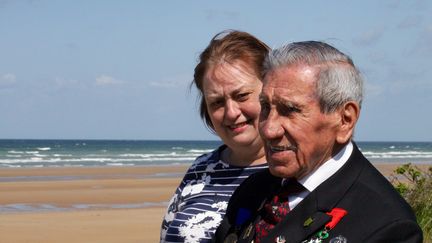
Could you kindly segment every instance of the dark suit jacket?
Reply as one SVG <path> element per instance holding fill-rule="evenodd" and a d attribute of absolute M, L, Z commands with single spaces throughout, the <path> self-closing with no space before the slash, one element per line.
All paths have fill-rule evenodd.
<path fill-rule="evenodd" d="M 320 231 L 331 218 L 325 213 L 334 208 L 344 208 L 348 213 L 329 233 L 329 237 L 322 242 L 346 242 L 350 243 L 357 242 L 422 242 L 422 232 L 410 207 L 396 191 L 386 178 L 382 176 L 362 154 L 354 143 L 354 150 L 346 164 L 313 191 L 287 215 L 285 219 L 272 230 L 269 235 L 261 240 L 262 243 L 275 242 L 276 237 L 281 236 L 285 238 L 287 243 L 294 242 L 300 242 L 309 239 Z M 254 229 L 250 233 L 250 228 L 260 217 L 259 210 L 267 199 L 271 198 L 274 193 L 279 187 L 281 183 L 281 178 L 273 177 L 268 170 L 255 174 L 242 183 L 232 196 L 225 216 L 216 233 L 215 242 L 224 242 L 227 236 L 233 237 L 235 234 L 239 242 L 249 242 L 253 239 Z M 310 217 L 314 220 L 309 226 L 304 226 L 304 222 Z M 336 241 L 335 237 L 340 237 L 341 241 Z"/>

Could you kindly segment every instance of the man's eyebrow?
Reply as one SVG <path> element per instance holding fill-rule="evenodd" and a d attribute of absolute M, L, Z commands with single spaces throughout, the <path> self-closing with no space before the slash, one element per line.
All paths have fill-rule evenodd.
<path fill-rule="evenodd" d="M 236 95 L 240 93 L 248 91 L 250 88 L 248 87 L 243 87 L 245 86 L 234 89 L 231 93 L 234 95 Z"/>
<path fill-rule="evenodd" d="M 287 106 L 294 107 L 299 106 L 294 102 L 286 100 L 279 100 L 281 99 L 277 100 L 277 104 Z"/>
<path fill-rule="evenodd" d="M 264 101 L 268 101 L 268 97 L 262 93 L 259 95 L 259 101 L 263 102 Z"/>
<path fill-rule="evenodd" d="M 297 109 L 295 110 L 301 111 L 303 110 L 305 106 L 296 102 L 284 100 L 278 100 L 277 103 L 277 105 L 281 105 L 280 106 L 292 109 Z"/>

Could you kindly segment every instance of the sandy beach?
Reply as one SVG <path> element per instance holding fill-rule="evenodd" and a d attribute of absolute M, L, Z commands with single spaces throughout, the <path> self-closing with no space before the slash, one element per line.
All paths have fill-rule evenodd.
<path fill-rule="evenodd" d="M 29 205 L 43 205 L 39 210 L 27 212 L 0 212 L 0 243 L 38 242 L 42 243 L 59 242 L 69 243 L 84 242 L 141 242 L 158 242 L 161 220 L 165 211 L 166 203 L 181 180 L 181 176 L 186 170 L 186 166 L 173 166 L 169 167 L 110 167 L 88 168 L 38 168 L 0 169 L 0 206 L 8 205 L 18 206 Z M 62 210 L 45 210 L 47 205 L 56 207 Z"/>
<path fill-rule="evenodd" d="M 187 168 L 183 166 L 165 166 L 163 167 L 104 167 L 36 168 L 0 169 L 0 243 L 44 242 L 42 243 L 59 242 L 69 243 L 76 242 L 101 242 L 105 243 L 114 242 L 130 243 L 137 242 L 158 242 L 160 226 L 165 209 L 167 203 Z M 389 176 L 398 165 L 381 163 L 375 165 L 384 175 Z M 428 165 L 421 165 L 424 169 Z"/>

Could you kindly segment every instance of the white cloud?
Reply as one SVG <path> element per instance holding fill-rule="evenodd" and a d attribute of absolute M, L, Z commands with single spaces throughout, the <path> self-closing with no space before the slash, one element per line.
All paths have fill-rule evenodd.
<path fill-rule="evenodd" d="M 0 0 L 0 8 L 4 8 L 8 7 L 13 4 L 28 4 L 33 5 L 37 3 L 38 2 L 40 1 L 36 0 L 23 0 L 19 1 L 15 0 Z"/>
<path fill-rule="evenodd" d="M 394 94 L 409 93 L 415 90 L 428 90 L 432 88 L 432 84 L 429 80 L 429 74 L 428 70 L 424 69 L 419 69 L 414 71 L 405 69 L 398 66 L 396 66 L 389 68 L 385 79 L 385 87 L 387 92 Z"/>
<path fill-rule="evenodd" d="M 411 53 L 416 55 L 416 56 L 429 58 L 432 57 L 432 44 L 431 46 L 432 40 L 432 25 L 430 25 L 423 29 L 423 30 L 419 35 L 418 39 L 414 47 L 412 48 Z"/>
<path fill-rule="evenodd" d="M 427 11 L 429 4 L 429 0 L 417 0 L 413 3 L 413 7 L 415 10 L 422 11 L 426 10 Z"/>
<path fill-rule="evenodd" d="M 397 9 L 399 8 L 401 4 L 401 0 L 393 0 L 395 1 L 390 1 L 387 5 L 388 8 L 393 9 Z"/>
<path fill-rule="evenodd" d="M 8 73 L 6 74 L 4 74 L 0 76 L 0 84 L 11 84 L 16 82 L 16 76 L 14 74 Z"/>
<path fill-rule="evenodd" d="M 96 78 L 96 84 L 102 86 L 106 85 L 110 85 L 123 84 L 124 82 L 124 81 L 116 79 L 116 78 L 106 75 L 102 75 Z"/>
<path fill-rule="evenodd" d="M 178 82 L 172 81 L 170 82 L 150 82 L 149 85 L 154 87 L 167 88 L 175 88 L 181 86 L 181 82 Z"/>
<path fill-rule="evenodd" d="M 399 29 L 407 29 L 419 26 L 419 23 L 420 25 L 422 21 L 422 17 L 420 16 L 408 16 L 399 23 L 398 26 Z"/>
<path fill-rule="evenodd" d="M 365 95 L 368 97 L 376 96 L 380 96 L 383 92 L 383 87 L 377 84 L 373 84 L 369 82 L 365 82 Z"/>
<path fill-rule="evenodd" d="M 393 10 L 399 10 L 401 9 L 405 11 L 410 10 L 420 11 L 424 11 L 428 9 L 429 3 L 430 0 L 417 0 L 413 1 L 397 0 L 391 0 L 393 1 L 388 1 L 390 2 L 386 4 L 387 7 Z"/>
<path fill-rule="evenodd" d="M 187 86 L 191 82 L 192 78 L 191 76 L 184 75 L 180 75 L 175 77 L 163 79 L 164 80 L 150 82 L 149 85 L 154 87 L 165 88 L 182 88 Z"/>
<path fill-rule="evenodd" d="M 386 63 L 387 57 L 388 56 L 386 52 L 382 50 L 375 50 L 367 54 L 368 60 L 369 60 L 374 63 Z"/>
<path fill-rule="evenodd" d="M 207 20 L 211 21 L 216 20 L 237 20 L 241 13 L 233 11 L 217 10 L 213 9 L 209 9 L 205 11 Z"/>
<path fill-rule="evenodd" d="M 76 80 L 74 79 L 69 79 L 60 77 L 56 77 L 54 81 L 56 85 L 57 84 L 59 86 L 78 85 L 76 84 L 80 83 Z"/>
<path fill-rule="evenodd" d="M 382 28 L 376 28 L 362 33 L 357 37 L 353 39 L 353 43 L 356 45 L 361 46 L 369 46 L 374 44 L 379 41 L 379 40 L 382 36 L 384 33 L 384 28 L 380 27 Z"/>

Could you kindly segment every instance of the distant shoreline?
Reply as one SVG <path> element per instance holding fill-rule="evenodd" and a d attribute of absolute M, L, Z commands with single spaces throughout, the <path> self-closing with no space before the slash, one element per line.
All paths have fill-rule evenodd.
<path fill-rule="evenodd" d="M 34 141 L 162 141 L 167 142 L 172 141 L 181 142 L 185 141 L 196 142 L 221 142 L 221 139 L 114 139 L 94 138 L 0 138 L 0 141 L 23 141 L 27 140 Z M 416 140 L 418 141 L 404 140 L 398 140 L 394 141 L 388 140 L 354 140 L 355 143 L 432 143 L 432 141 Z"/>
<path fill-rule="evenodd" d="M 0 140 L 0 168 L 11 167 L 66 167 L 123 166 L 162 166 L 190 165 L 199 156 L 218 148 L 223 142 L 215 140 L 26 140 Z M 424 142 L 356 142 L 364 156 L 374 163 L 403 163 L 407 162 L 429 164 L 432 160 L 432 143 Z"/>

